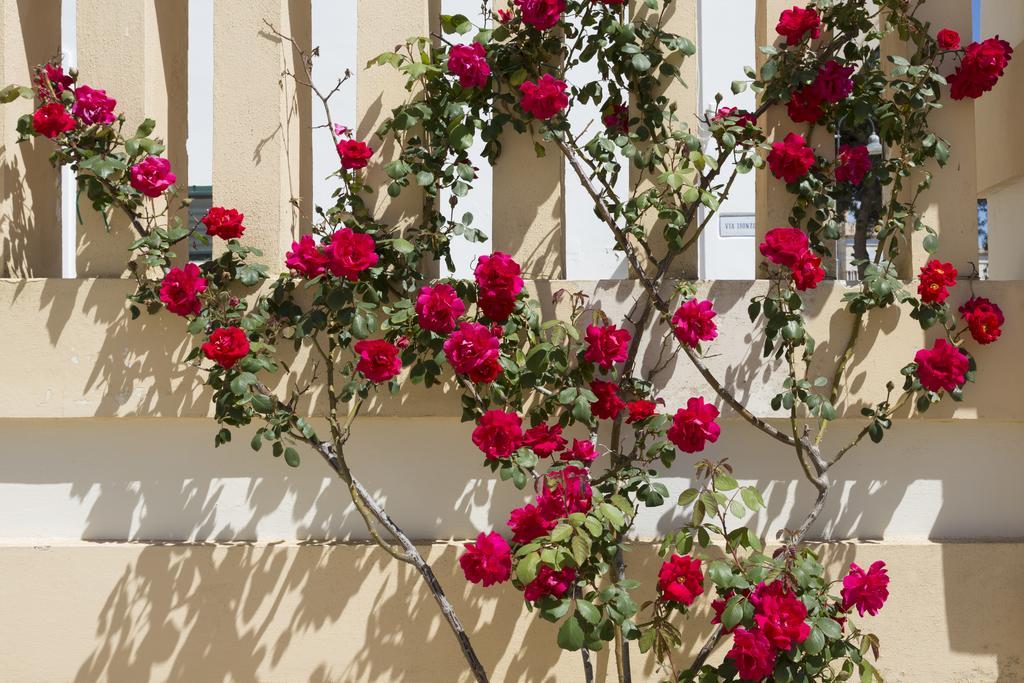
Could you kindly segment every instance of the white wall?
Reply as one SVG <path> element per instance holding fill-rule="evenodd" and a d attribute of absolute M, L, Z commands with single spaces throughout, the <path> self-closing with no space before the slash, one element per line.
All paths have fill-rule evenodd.
<path fill-rule="evenodd" d="M 263 540 L 365 538 L 365 532 L 338 481 L 325 477 L 325 466 L 303 451 L 303 466 L 294 471 L 265 450 L 255 454 L 241 433 L 229 447 L 211 448 L 216 426 L 210 420 L 130 419 L 0 420 L 4 465 L 0 470 L 0 540 Z M 1019 444 L 1024 440 L 1024 423 L 960 422 L 902 422 L 880 447 L 867 444 L 836 469 L 837 490 L 818 526 L 818 537 L 898 540 L 1024 538 L 1024 500 L 1017 490 L 1024 473 Z M 493 527 L 503 529 L 509 510 L 523 502 L 518 490 L 492 478 L 469 439 L 471 428 L 452 419 L 373 419 L 358 421 L 349 452 L 354 469 L 370 489 L 380 493 L 392 514 L 414 538 L 464 538 Z M 780 528 L 798 526 L 814 494 L 803 480 L 793 454 L 740 421 L 728 421 L 718 444 L 705 453 L 712 458 L 730 457 L 740 481 L 759 483 L 770 509 L 758 517 L 757 527 L 771 539 Z M 672 505 L 644 513 L 637 526 L 638 536 L 648 538 L 663 534 L 678 522 Z M 681 455 L 663 480 L 674 498 L 688 486 L 694 456 Z M 833 446 L 848 441 L 856 425 L 837 422 L 827 441 Z"/>
<path fill-rule="evenodd" d="M 754 0 L 700 0 L 698 9 L 700 76 L 700 101 L 704 110 L 715 109 L 715 96 L 720 93 L 723 97 L 722 106 L 733 106 L 752 111 L 756 108 L 755 95 L 749 90 L 735 96 L 731 90 L 731 82 L 744 78 L 744 67 L 755 65 L 755 30 L 756 8 Z M 749 236 L 731 236 L 722 223 L 734 223 L 743 218 L 752 219 L 755 212 L 755 182 L 753 172 L 737 177 L 729 197 L 721 206 L 719 213 L 711 220 L 701 238 L 700 275 L 702 279 L 733 279 L 748 280 L 755 278 L 754 257 L 755 239 L 752 232 Z M 731 162 L 723 166 L 721 177 L 727 178 L 735 166 Z M 723 216 L 735 218 L 723 222 Z"/>

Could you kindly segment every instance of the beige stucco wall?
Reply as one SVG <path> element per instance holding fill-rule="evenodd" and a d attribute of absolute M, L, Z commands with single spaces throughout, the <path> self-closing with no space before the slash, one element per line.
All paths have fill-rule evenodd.
<path fill-rule="evenodd" d="M 4 679 L 24 683 L 64 681 L 146 681 L 389 682 L 428 683 L 469 680 L 461 671 L 459 651 L 416 578 L 370 546 L 282 545 L 199 546 L 110 544 L 0 547 L 0 596 L 7 618 L 0 620 L 0 666 Z M 1024 546 L 979 544 L 911 545 L 835 545 L 827 549 L 829 565 L 838 570 L 851 560 L 865 565 L 882 557 L 890 567 L 892 598 L 878 617 L 860 620 L 882 638 L 881 670 L 894 683 L 967 683 L 1024 681 L 1024 611 L 1012 608 L 1024 600 L 1018 569 L 1024 560 Z M 467 585 L 458 575 L 455 546 L 437 543 L 428 549 L 442 582 L 455 603 L 495 681 L 570 683 L 583 680 L 577 654 L 559 652 L 553 645 L 555 626 L 530 618 L 510 586 L 487 590 Z M 630 555 L 630 569 L 650 582 L 657 568 L 651 549 L 639 546 Z M 706 613 L 698 613 L 683 627 L 684 641 L 691 648 L 709 633 Z M 634 652 L 634 681 L 658 681 L 653 663 Z M 596 655 L 597 681 L 614 680 L 606 652 Z"/>

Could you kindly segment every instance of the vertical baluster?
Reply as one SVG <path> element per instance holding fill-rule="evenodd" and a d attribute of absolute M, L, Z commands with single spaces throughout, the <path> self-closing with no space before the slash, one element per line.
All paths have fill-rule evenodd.
<path fill-rule="evenodd" d="M 33 112 L 33 102 L 27 99 L 19 99 L 0 108 L 0 124 L 3 128 L 0 145 L 0 277 L 35 277 L 60 276 L 61 257 L 58 172 L 47 162 L 51 147 L 44 138 L 22 144 L 17 143 L 16 123 L 20 116 Z M 11 84 L 30 85 L 32 67 L 50 59 L 60 52 L 60 0 L 38 0 L 30 3 L 7 1 L 0 6 L 0 77 L 3 85 Z"/>
<path fill-rule="evenodd" d="M 301 80 L 306 79 L 293 46 L 275 36 L 265 21 L 282 34 L 295 40 L 304 51 L 310 48 L 311 21 L 309 0 L 214 0 L 214 116 L 213 204 L 241 210 L 246 216 L 247 231 L 243 241 L 264 251 L 263 261 L 274 270 L 283 270 L 285 254 L 299 234 L 310 232 L 312 194 L 311 131 L 311 105 L 308 88 L 283 73 L 298 74 Z"/>
<path fill-rule="evenodd" d="M 167 149 L 164 153 L 177 177 L 176 186 L 182 194 L 187 191 L 187 65 L 188 7 L 186 2 L 161 2 L 157 0 L 78 0 L 77 10 L 78 62 L 81 83 L 103 89 L 118 101 L 118 110 L 126 115 L 125 131 L 129 136 L 146 117 L 158 122 L 154 134 L 165 141 Z M 84 220 L 78 230 L 77 272 L 79 277 L 120 277 L 125 271 L 126 247 L 135 237 L 124 218 L 115 213 L 108 228 L 83 196 L 79 205 Z"/>

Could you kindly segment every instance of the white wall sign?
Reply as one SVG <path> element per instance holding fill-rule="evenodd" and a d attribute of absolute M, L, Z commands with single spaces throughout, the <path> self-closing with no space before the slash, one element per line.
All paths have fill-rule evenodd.
<path fill-rule="evenodd" d="M 756 223 L 755 214 L 725 214 L 720 216 L 719 227 L 719 235 L 722 237 L 751 237 L 755 236 L 755 225 Z"/>

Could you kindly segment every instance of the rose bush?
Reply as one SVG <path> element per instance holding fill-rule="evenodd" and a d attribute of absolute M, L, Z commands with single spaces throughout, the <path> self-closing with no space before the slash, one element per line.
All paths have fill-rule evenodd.
<path fill-rule="evenodd" d="M 805 539 L 832 489 L 830 470 L 866 439 L 879 442 L 909 401 L 921 412 L 946 396 L 959 401 L 977 369 L 966 342 L 993 343 L 1006 321 L 997 303 L 974 296 L 954 314 L 946 300 L 959 275 L 952 265 L 933 258 L 921 269 L 916 298 L 899 277 L 896 258 L 909 247 L 906 225 L 923 232 L 926 251 L 938 252 L 938 234 L 925 223 L 915 201 L 929 183 L 910 171 L 949 160 L 950 147 L 927 126 L 930 112 L 945 98 L 977 97 L 994 87 L 1013 55 L 1009 45 L 995 38 L 961 48 L 949 31 L 934 37 L 914 13 L 922 0 L 823 3 L 784 10 L 762 67 L 733 84 L 760 94 L 756 113 L 721 106 L 704 121 L 707 143 L 681 119 L 663 89 L 696 46 L 664 28 L 666 2 L 644 0 L 647 11 L 628 16 L 622 0 L 517 0 L 483 29 L 461 16 L 442 16 L 442 30 L 463 42 L 418 38 L 372 61 L 404 72 L 413 95 L 376 131 L 382 148 L 397 148 L 397 158 L 383 161 L 384 192 L 395 198 L 415 187 L 425 201 L 417 221 L 400 229 L 382 222 L 364 199 L 373 147 L 330 119 L 329 98 L 319 91 L 338 155 L 336 203 L 292 245 L 284 264 L 259 264 L 260 252 L 244 244 L 243 207 L 215 207 L 201 220 L 207 234 L 181 222 L 175 177 L 150 120 L 131 131 L 113 99 L 51 63 L 36 69 L 32 88 L 5 87 L 0 99 L 35 98 L 37 107 L 17 123 L 20 135 L 54 140 L 54 164 L 69 165 L 95 210 L 126 212 L 138 234 L 128 267 L 139 286 L 130 298 L 132 315 L 163 308 L 185 318 L 194 342 L 188 361 L 203 367 L 221 425 L 214 444 L 229 442 L 235 429 L 257 423 L 251 443 L 298 467 L 301 447 L 322 459 L 345 483 L 375 543 L 418 570 L 456 637 L 477 681 L 488 677 L 428 562 L 353 473 L 344 453 L 361 408 L 372 393 L 397 393 L 405 384 L 455 385 L 483 466 L 528 494 L 530 501 L 508 513 L 508 533 L 487 531 L 466 545 L 459 561 L 467 580 L 484 587 L 511 582 L 541 618 L 558 623 L 557 645 L 586 654 L 613 642 L 619 679 L 628 680 L 630 642 L 653 655 L 666 679 L 677 681 L 848 679 L 876 677 L 877 639 L 853 622 L 884 607 L 890 580 L 882 562 L 832 581 Z M 472 280 L 426 278 L 423 263 L 450 258 L 453 238 L 482 239 L 470 216 L 453 211 L 477 177 L 468 150 L 478 136 L 493 164 L 507 132 L 532 133 L 539 154 L 557 149 L 584 187 L 634 272 L 642 293 L 627 320 L 610 320 L 578 293 L 557 293 L 572 309 L 565 318 L 545 320 L 512 256 L 498 252 L 479 258 Z M 760 246 L 770 286 L 749 304 L 753 332 L 719 327 L 713 300 L 699 299 L 693 282 L 667 283 L 668 266 L 695 243 L 733 184 L 721 169 L 731 159 L 734 174 L 767 169 L 793 197 L 790 224 L 769 230 Z M 873 232 L 879 244 L 860 285 L 844 295 L 852 326 L 830 378 L 808 376 L 818 343 L 808 334 L 803 293 L 819 286 L 856 186 L 868 179 L 890 189 Z M 790 447 L 818 495 L 799 528 L 786 531 L 772 550 L 745 520 L 765 506 L 758 489 L 738 484 L 729 461 L 697 457 L 709 444 L 724 441 L 720 407 L 726 407 L 767 437 Z M 825 440 L 865 315 L 901 305 L 937 339 L 903 368 L 902 390 L 889 381 L 885 399 L 863 409 L 865 424 L 853 441 L 827 452 Z M 770 405 L 790 418 L 784 431 L 753 414 L 705 365 L 705 345 L 735 334 L 758 334 L 766 357 L 780 360 L 787 373 Z M 770 107 L 787 111 L 793 122 L 838 129 L 840 121 L 871 123 L 893 154 L 873 164 L 863 144 L 844 145 L 832 156 L 812 147 L 810 130 L 771 142 L 757 121 Z M 641 509 L 675 505 L 685 521 L 661 540 L 662 565 L 655 584 L 631 578 L 623 551 Z M 320 435 L 296 408 L 311 382 L 288 382 L 286 395 L 268 388 L 291 371 L 278 354 L 286 346 L 309 349 L 322 368 L 329 434 Z M 688 359 L 709 390 L 673 407 L 657 394 L 655 378 L 666 363 L 644 372 L 636 364 L 642 341 Z M 694 659 L 678 667 L 681 629 L 701 602 L 713 609 L 715 630 Z M 192 238 L 224 240 L 216 259 L 172 268 L 175 245 Z M 693 485 L 671 503 L 660 476 L 683 452 L 694 467 Z M 587 133 L 574 130 L 564 114 L 574 102 L 600 103 L 604 127 Z M 882 63 L 873 46 L 892 33 L 907 42 L 912 54 Z M 581 62 L 595 62 L 600 79 L 572 83 L 565 72 Z M 626 165 L 644 178 L 623 197 L 611 190 Z M 709 654 L 722 643 L 723 663 L 708 664 Z"/>

